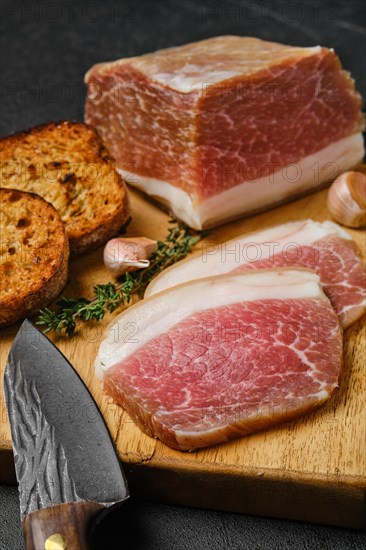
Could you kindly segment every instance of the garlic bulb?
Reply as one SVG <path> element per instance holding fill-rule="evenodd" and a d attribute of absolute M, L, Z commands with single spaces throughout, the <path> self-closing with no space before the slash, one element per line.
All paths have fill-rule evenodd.
<path fill-rule="evenodd" d="M 120 275 L 127 272 L 148 267 L 150 263 L 148 259 L 153 252 L 157 250 L 157 242 L 153 240 L 143 237 L 136 237 L 132 238 L 115 238 L 111 240 L 106 244 L 103 255 L 104 264 L 109 271 L 115 275 Z"/>
<path fill-rule="evenodd" d="M 327 204 L 328 209 L 331 215 L 336 221 L 345 226 L 355 228 L 361 227 L 366 225 L 366 175 L 360 172 L 350 171 L 342 174 L 334 181 L 330 188 L 328 193 Z"/>

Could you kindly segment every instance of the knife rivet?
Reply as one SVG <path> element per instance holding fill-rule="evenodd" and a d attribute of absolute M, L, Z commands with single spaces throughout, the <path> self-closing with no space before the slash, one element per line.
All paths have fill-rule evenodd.
<path fill-rule="evenodd" d="M 56 533 L 47 538 L 45 542 L 45 550 L 65 550 L 67 547 L 67 543 L 66 539 L 62 534 Z"/>

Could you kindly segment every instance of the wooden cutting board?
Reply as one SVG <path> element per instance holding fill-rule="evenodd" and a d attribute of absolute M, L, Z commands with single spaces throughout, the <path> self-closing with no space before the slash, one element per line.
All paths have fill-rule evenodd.
<path fill-rule="evenodd" d="M 93 394 L 105 418 L 128 477 L 131 493 L 137 496 L 193 506 L 271 516 L 359 528 L 366 527 L 366 349 L 365 320 L 361 320 L 346 332 L 344 348 L 344 370 L 339 388 L 328 402 L 317 411 L 280 427 L 197 452 L 185 453 L 172 450 L 141 432 L 122 409 L 107 400 L 94 376 L 94 360 L 103 332 L 113 317 L 109 315 L 101 323 L 82 327 L 73 338 L 52 337 L 56 344 L 76 368 Z M 309 217 L 319 221 L 330 219 L 325 206 L 326 189 L 260 215 L 228 224 L 213 231 L 207 239 L 210 243 L 218 243 L 244 233 L 255 231 L 272 225 Z M 15 483 L 10 434 L 3 398 L 3 372 L 9 347 L 19 325 L 1 331 L 0 394 L 1 425 L 0 430 L 0 482 Z M 66 294 L 70 296 L 89 295 L 94 284 L 107 282 L 110 278 L 103 268 L 101 249 L 72 262 Z M 131 192 L 133 220 L 128 230 L 128 236 L 144 235 L 153 238 L 164 238 L 168 227 L 168 216 L 135 192 Z M 348 230 L 352 236 L 366 255 L 366 233 L 360 230 Z M 77 413 L 87 415 L 86 410 Z"/>

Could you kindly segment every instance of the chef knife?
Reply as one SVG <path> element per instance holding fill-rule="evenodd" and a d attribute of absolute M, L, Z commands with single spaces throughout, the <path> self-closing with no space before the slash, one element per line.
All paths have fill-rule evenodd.
<path fill-rule="evenodd" d="M 18 481 L 23 532 L 27 550 L 53 549 L 82 550 L 89 548 L 91 528 L 111 506 L 123 503 L 130 496 L 122 469 L 103 419 L 92 397 L 76 371 L 58 349 L 26 319 L 16 336 L 11 348 L 5 372 L 5 398 L 11 429 L 16 473 Z"/>

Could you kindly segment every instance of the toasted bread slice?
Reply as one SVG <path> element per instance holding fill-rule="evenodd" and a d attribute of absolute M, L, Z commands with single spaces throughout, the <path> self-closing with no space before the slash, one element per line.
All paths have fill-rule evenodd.
<path fill-rule="evenodd" d="M 53 206 L 37 195 L 10 189 L 0 189 L 0 221 L 1 243 L 0 282 L 0 327 L 11 324 L 20 319 L 32 315 L 55 299 L 61 292 L 67 282 L 69 249 L 68 241 L 64 225 L 59 215 Z"/>
<path fill-rule="evenodd" d="M 121 177 L 115 170 L 114 162 L 107 152 L 95 130 L 83 123 L 65 121 L 57 123 L 50 123 L 32 128 L 27 131 L 20 132 L 0 140 L 0 186 L 22 190 L 39 194 L 56 208 L 66 226 L 66 231 L 69 239 L 71 256 L 75 256 L 97 247 L 112 237 L 127 220 L 129 216 L 127 192 Z"/>

